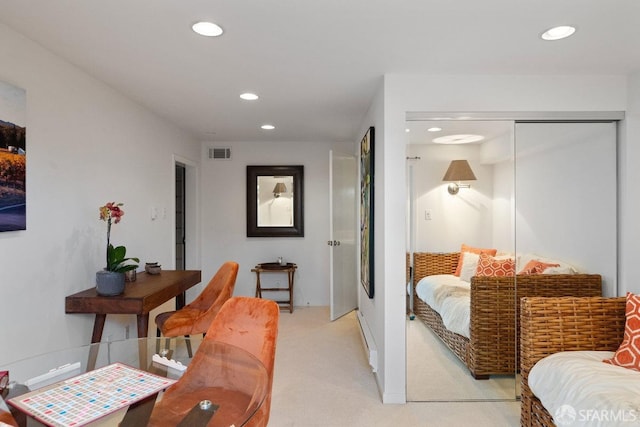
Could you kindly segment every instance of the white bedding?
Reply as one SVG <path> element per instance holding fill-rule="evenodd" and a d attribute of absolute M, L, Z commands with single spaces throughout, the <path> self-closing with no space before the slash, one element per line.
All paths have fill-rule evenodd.
<path fill-rule="evenodd" d="M 470 310 L 470 284 L 453 275 L 434 275 L 427 276 L 420 280 L 416 286 L 416 295 L 433 309 L 440 314 L 444 325 L 448 330 L 469 338 Z"/>
<path fill-rule="evenodd" d="M 557 426 L 604 426 L 608 427 L 640 425 L 640 372 L 604 363 L 601 361 L 612 357 L 613 352 L 603 351 L 568 351 L 554 354 L 538 361 L 530 371 L 528 382 L 531 390 L 553 417 Z"/>

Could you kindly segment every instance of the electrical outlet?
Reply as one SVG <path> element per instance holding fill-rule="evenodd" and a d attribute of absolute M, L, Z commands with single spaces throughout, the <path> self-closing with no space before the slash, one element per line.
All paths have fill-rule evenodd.
<path fill-rule="evenodd" d="M 430 209 L 426 209 L 428 210 L 425 210 L 425 220 L 432 220 L 432 214 Z"/>

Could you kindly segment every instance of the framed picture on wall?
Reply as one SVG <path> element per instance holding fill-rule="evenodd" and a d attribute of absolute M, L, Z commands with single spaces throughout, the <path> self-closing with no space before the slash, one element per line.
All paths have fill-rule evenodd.
<path fill-rule="evenodd" d="M 360 257 L 360 273 L 361 283 L 370 299 L 374 297 L 374 127 L 370 127 L 365 134 L 360 144 Z"/>
<path fill-rule="evenodd" d="M 0 81 L 0 232 L 22 230 L 26 230 L 26 90 Z"/>

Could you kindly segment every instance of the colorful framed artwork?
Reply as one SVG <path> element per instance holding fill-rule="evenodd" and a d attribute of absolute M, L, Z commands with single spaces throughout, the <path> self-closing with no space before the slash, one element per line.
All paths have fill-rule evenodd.
<path fill-rule="evenodd" d="M 26 94 L 25 90 L 4 82 L 0 82 L 0 232 L 22 230 L 26 230 Z"/>
<path fill-rule="evenodd" d="M 374 298 L 374 127 L 370 127 L 365 134 L 360 144 L 360 277 L 361 283 L 370 299 Z"/>

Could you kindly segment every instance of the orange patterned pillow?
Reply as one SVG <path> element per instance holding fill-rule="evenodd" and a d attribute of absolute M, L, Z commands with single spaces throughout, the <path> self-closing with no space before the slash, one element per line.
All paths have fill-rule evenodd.
<path fill-rule="evenodd" d="M 559 267 L 560 264 L 545 263 L 538 260 L 530 260 L 518 274 L 525 275 L 530 275 L 543 274 L 546 268 L 555 267 Z"/>
<path fill-rule="evenodd" d="M 635 295 L 628 291 L 626 298 L 626 319 L 624 337 L 622 342 L 612 358 L 603 360 L 603 362 L 638 371 L 640 371 L 640 295 Z"/>
<path fill-rule="evenodd" d="M 513 276 L 515 273 L 515 262 L 513 258 L 500 259 L 496 259 L 492 256 L 481 252 L 475 274 L 475 276 L 488 276 L 492 277 L 499 276 L 503 277 L 506 276 Z"/>
<path fill-rule="evenodd" d="M 463 262 L 464 254 L 465 252 L 469 252 L 477 254 L 485 253 L 490 255 L 495 256 L 497 252 L 497 249 L 476 248 L 462 244 L 461 247 L 459 260 L 454 275 L 459 277 L 461 272 Z"/>

